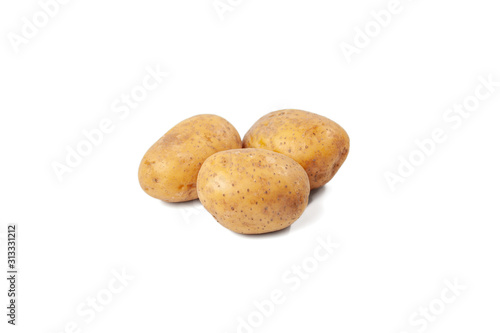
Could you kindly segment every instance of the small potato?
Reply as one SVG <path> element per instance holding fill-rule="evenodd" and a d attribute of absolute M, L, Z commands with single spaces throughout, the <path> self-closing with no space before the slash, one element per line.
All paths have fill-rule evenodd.
<path fill-rule="evenodd" d="M 196 183 L 199 170 L 206 158 L 217 152 L 231 149 L 242 148 L 241 139 L 235 128 L 227 121 L 219 116 L 203 114 L 189 118 L 176 125 L 161 138 L 147 151 L 140 164 L 139 171 L 139 181 L 143 190 L 152 197 L 169 202 L 180 202 L 192 200 L 197 198 Z"/>
<path fill-rule="evenodd" d="M 258 120 L 245 135 L 243 142 L 243 148 L 259 148 L 271 150 L 289 156 L 299 163 L 306 171 L 309 177 L 311 189 L 321 187 L 331 180 L 345 160 L 348 154 L 350 145 L 349 137 L 343 128 L 333 121 L 325 117 L 305 111 L 292 109 L 288 109 L 269 113 Z"/>
<path fill-rule="evenodd" d="M 204 163 L 199 173 L 197 186 L 199 199 L 203 205 L 214 217 L 223 226 L 235 232 L 245 234 L 259 234 L 271 232 L 283 229 L 289 226 L 299 218 L 307 206 L 310 189 L 308 177 L 303 168 L 296 162 L 287 156 L 263 149 L 236 149 L 217 153 L 208 158 Z"/>

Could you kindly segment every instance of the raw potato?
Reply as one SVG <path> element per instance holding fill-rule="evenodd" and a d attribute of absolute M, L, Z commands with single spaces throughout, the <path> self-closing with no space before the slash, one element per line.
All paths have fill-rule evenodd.
<path fill-rule="evenodd" d="M 175 126 L 161 138 L 147 151 L 140 164 L 139 171 L 139 181 L 143 190 L 152 197 L 169 202 L 180 202 L 192 200 L 197 198 L 196 184 L 198 173 L 204 161 L 213 154 L 223 150 L 242 148 L 241 139 L 237 131 L 228 121 L 218 116 L 205 114 L 192 117 L 181 122 Z"/>
<path fill-rule="evenodd" d="M 260 149 L 236 149 L 217 153 L 208 158 L 204 163 L 199 173 L 198 182 L 198 195 L 202 204 L 214 217 L 220 224 L 235 232 L 245 234 L 259 234 L 271 232 L 283 229 L 289 226 L 299 218 L 307 206 L 310 190 L 310 186 L 307 174 L 299 164 L 287 156 L 266 150 Z"/>
<path fill-rule="evenodd" d="M 243 140 L 243 148 L 258 148 L 267 149 L 287 155 L 299 163 L 306 171 L 309 177 L 311 189 L 321 187 L 331 180 L 345 160 L 348 154 L 350 143 L 348 135 L 343 128 L 333 121 L 325 117 L 305 111 L 292 109 L 288 109 L 270 113 L 259 119 L 246 134 Z"/>

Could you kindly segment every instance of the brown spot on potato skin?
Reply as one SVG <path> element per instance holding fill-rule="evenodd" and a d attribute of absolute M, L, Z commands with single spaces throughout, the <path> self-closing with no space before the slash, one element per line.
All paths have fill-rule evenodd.
<path fill-rule="evenodd" d="M 142 160 L 139 167 L 139 182 L 144 191 L 152 197 L 169 202 L 179 202 L 197 199 L 197 192 L 196 185 L 198 173 L 204 161 L 210 156 L 217 152 L 242 147 L 240 136 L 234 127 L 225 119 L 215 115 L 203 114 L 186 119 L 172 128 L 147 151 Z"/>
<path fill-rule="evenodd" d="M 199 197 L 204 206 L 216 219 L 220 224 L 233 231 L 246 234 L 260 234 L 279 230 L 289 226 L 300 217 L 307 205 L 310 187 L 308 175 L 300 165 L 287 156 L 263 149 L 237 149 L 216 153 L 207 159 L 200 170 L 197 187 Z M 251 177 L 242 177 L 236 170 L 253 170 L 253 163 L 256 170 L 251 172 Z M 223 157 L 226 163 L 220 163 Z M 246 193 L 242 197 L 240 193 Z"/>
<path fill-rule="evenodd" d="M 306 111 L 291 109 L 270 112 L 258 120 L 250 129 L 243 138 L 243 148 L 260 148 L 278 152 L 294 159 L 304 168 L 309 176 L 311 189 L 323 186 L 332 179 L 346 159 L 350 148 L 349 136 L 341 126 L 328 118 Z"/>

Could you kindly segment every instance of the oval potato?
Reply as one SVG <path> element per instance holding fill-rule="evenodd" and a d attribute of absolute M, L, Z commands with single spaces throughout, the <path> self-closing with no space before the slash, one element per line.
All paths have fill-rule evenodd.
<path fill-rule="evenodd" d="M 307 174 L 299 164 L 285 155 L 262 149 L 236 149 L 217 153 L 209 157 L 204 163 L 199 173 L 197 187 L 199 197 L 202 204 L 214 217 L 223 226 L 235 232 L 245 234 L 259 234 L 271 232 L 283 229 L 289 226 L 300 217 L 307 205 L 310 191 L 310 186 Z"/>
<path fill-rule="evenodd" d="M 231 149 L 242 148 L 241 138 L 235 128 L 223 118 L 215 115 L 203 114 L 186 119 L 172 128 L 147 151 L 140 164 L 139 171 L 139 181 L 143 190 L 152 197 L 169 202 L 180 202 L 192 200 L 197 198 L 196 184 L 198 173 L 205 159 L 217 152 Z"/>
<path fill-rule="evenodd" d="M 258 120 L 245 135 L 243 142 L 243 148 L 259 148 L 271 150 L 291 157 L 305 169 L 309 177 L 311 189 L 321 187 L 331 180 L 347 157 L 350 145 L 349 136 L 343 128 L 333 121 L 325 117 L 307 111 L 288 109 L 269 113 Z"/>

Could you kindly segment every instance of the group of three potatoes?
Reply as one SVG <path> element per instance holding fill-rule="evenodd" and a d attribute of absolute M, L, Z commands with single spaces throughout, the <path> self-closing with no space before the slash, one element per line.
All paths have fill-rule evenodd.
<path fill-rule="evenodd" d="M 169 202 L 183 202 L 199 198 L 202 204 L 221 225 L 235 232 L 245 234 L 260 234 L 280 230 L 289 226 L 301 216 L 308 203 L 310 190 L 323 186 L 331 180 L 345 160 L 349 151 L 349 137 L 343 128 L 328 118 L 301 110 L 288 109 L 269 113 L 257 121 L 249 130 L 242 141 L 236 129 L 227 120 L 215 115 L 198 115 L 182 121 L 170 130 L 147 151 L 140 164 L 139 179 L 142 189 L 152 197 Z"/>

